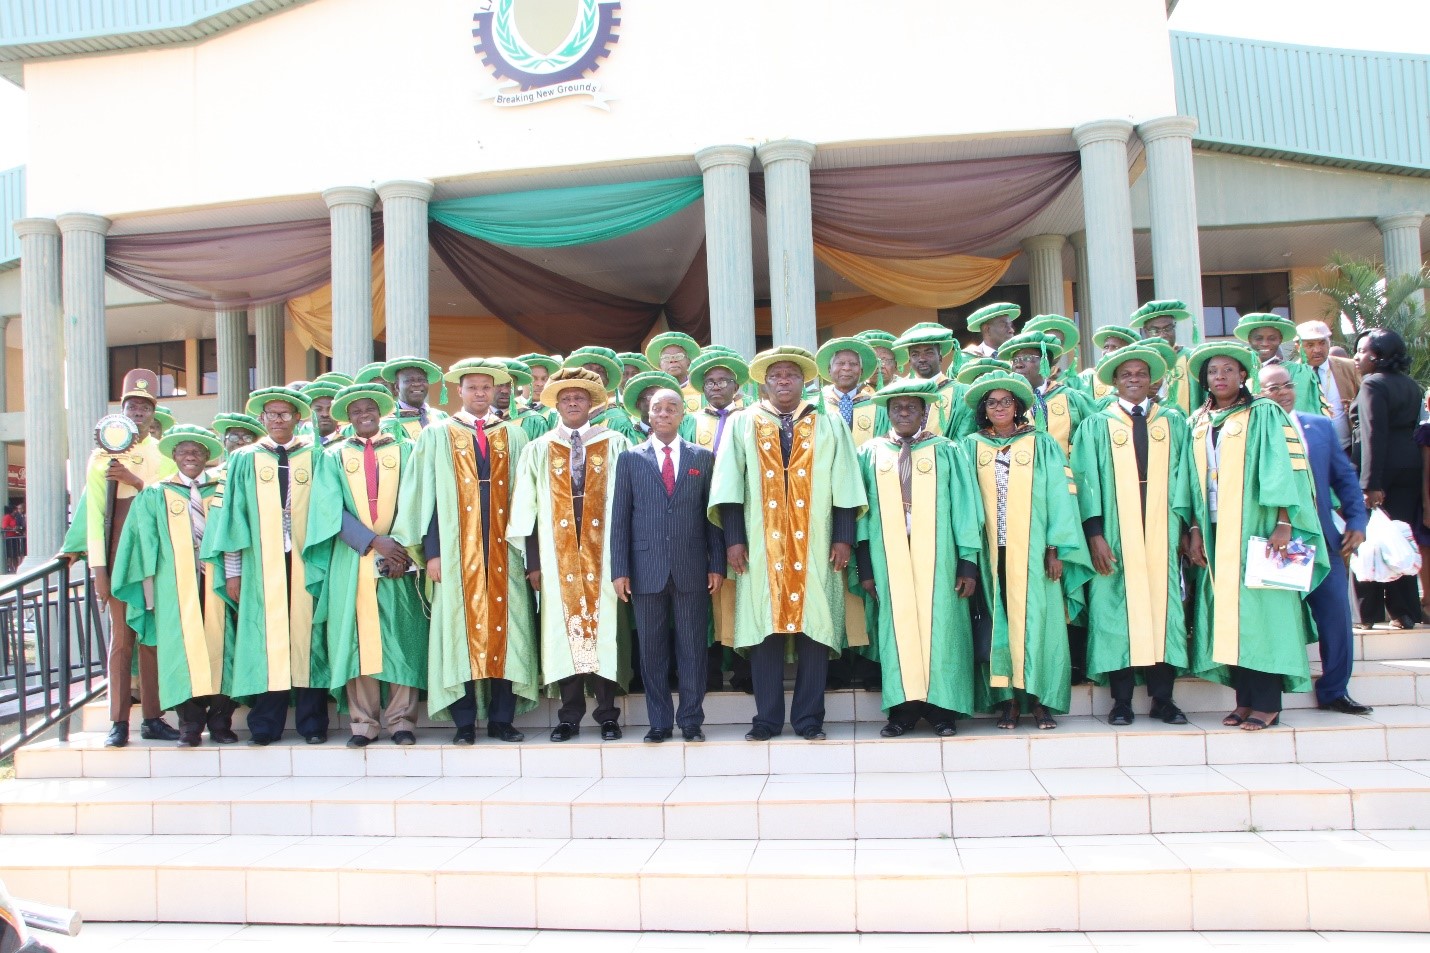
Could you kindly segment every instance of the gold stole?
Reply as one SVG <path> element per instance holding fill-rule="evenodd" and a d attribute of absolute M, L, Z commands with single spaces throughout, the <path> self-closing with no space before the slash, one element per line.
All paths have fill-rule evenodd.
<path fill-rule="evenodd" d="M 1052 396 L 1045 396 L 1048 417 L 1047 422 L 1048 433 L 1056 440 L 1065 455 L 1070 453 L 1072 423 L 1066 385 L 1058 384 Z"/>
<path fill-rule="evenodd" d="M 553 537 L 558 566 L 543 570 L 557 572 L 568 638 L 576 674 L 600 671 L 596 660 L 603 548 L 604 543 L 601 522 L 605 514 L 608 466 L 602 441 L 586 445 L 586 472 L 582 520 L 578 527 L 575 522 L 570 472 L 571 446 L 554 440 L 550 442 L 549 455 L 554 518 Z"/>
<path fill-rule="evenodd" d="M 1091 379 L 1091 385 L 1092 393 L 1095 399 L 1100 400 L 1114 391 L 1114 386 L 1105 384 L 1094 374 Z"/>
<path fill-rule="evenodd" d="M 1224 665 L 1239 665 L 1240 619 L 1239 615 L 1242 573 L 1246 436 L 1249 414 L 1244 409 L 1227 416 L 1223 424 L 1218 445 L 1218 505 L 1214 551 L 1213 602 L 1213 662 Z M 1203 416 L 1193 432 L 1193 445 L 1199 482 L 1204 496 L 1206 492 L 1208 459 L 1206 440 L 1211 424 L 1210 416 Z"/>
<path fill-rule="evenodd" d="M 810 521 L 809 505 L 812 493 L 815 423 L 817 414 L 810 412 L 794 423 L 789 466 L 783 463 L 778 424 L 766 413 L 756 413 L 755 425 L 766 553 L 767 575 L 771 593 L 771 617 L 775 631 L 786 633 L 803 631 L 803 604 L 806 588 L 806 562 Z"/>
<path fill-rule="evenodd" d="M 399 417 L 399 422 L 410 439 L 415 440 L 420 436 L 422 430 L 421 417 L 403 418 Z"/>
<path fill-rule="evenodd" d="M 311 445 L 301 444 L 289 452 L 290 553 L 284 553 L 282 504 L 278 486 L 277 465 L 272 449 L 264 445 L 255 454 L 256 495 L 264 592 L 265 629 L 267 648 L 268 691 L 282 691 L 292 687 L 309 687 L 312 629 L 312 599 L 306 589 L 306 574 L 302 553 L 306 538 L 308 501 L 311 488 Z M 273 594 L 287 591 L 287 602 L 273 598 Z"/>
<path fill-rule="evenodd" d="M 1184 348 L 1178 352 L 1171 368 L 1169 368 L 1163 391 L 1164 397 L 1169 396 L 1172 401 L 1186 415 L 1191 415 L 1191 382 L 1189 376 L 1189 348 Z"/>
<path fill-rule="evenodd" d="M 905 701 L 927 700 L 930 678 L 933 600 L 935 581 L 937 483 L 935 446 L 929 445 L 912 450 L 911 533 L 906 530 L 901 485 L 898 470 L 899 450 L 883 440 L 877 445 L 875 466 L 882 535 L 890 592 L 888 604 L 892 607 L 894 633 Z"/>
<path fill-rule="evenodd" d="M 1028 433 L 1008 446 L 1010 465 L 1006 504 L 1007 591 L 1005 595 L 1011 674 L 990 673 L 990 687 L 1024 689 L 1025 680 L 1028 568 L 1036 440 Z M 977 472 L 985 513 L 985 525 L 993 580 L 997 581 L 999 556 L 997 541 L 997 489 L 994 462 L 998 450 L 980 441 L 977 452 Z"/>
<path fill-rule="evenodd" d="M 1130 666 L 1146 666 L 1165 661 L 1168 585 L 1168 515 L 1170 443 L 1165 411 L 1154 405 L 1148 418 L 1148 451 L 1145 526 L 1130 419 L 1123 414 L 1119 404 L 1119 414 L 1108 417 L 1118 518 L 1121 534 L 1121 567 L 1127 603 Z"/>
<path fill-rule="evenodd" d="M 173 553 L 181 631 L 189 673 L 191 698 L 221 693 L 224 656 L 224 628 L 226 607 L 221 597 L 204 584 L 205 578 L 197 575 L 192 526 L 189 514 L 189 492 L 187 487 L 179 486 L 182 495 L 165 493 L 169 541 Z M 211 494 L 202 501 L 206 517 L 214 498 Z"/>
<path fill-rule="evenodd" d="M 935 434 L 942 435 L 946 433 L 953 413 L 952 400 L 953 387 L 946 387 L 950 379 L 941 373 L 932 378 L 937 384 L 937 399 L 929 403 L 925 425 L 925 429 Z"/>
<path fill-rule="evenodd" d="M 687 382 L 686 384 L 681 387 L 681 391 L 687 412 L 692 413 L 698 412 L 704 404 L 704 396 L 702 391 L 696 389 Z"/>
<path fill-rule="evenodd" d="M 345 441 L 339 450 L 356 515 L 365 527 L 379 535 L 389 535 L 395 514 L 400 474 L 400 449 L 395 440 L 374 448 L 378 466 L 378 516 L 376 522 L 371 519 L 363 461 L 363 449 Z M 381 672 L 383 668 L 383 654 L 375 566 L 377 553 L 371 550 L 360 557 L 357 576 L 356 601 L 360 675 L 366 676 Z"/>
<path fill-rule="evenodd" d="M 489 468 L 489 535 L 483 540 L 479 479 L 474 444 L 475 438 L 463 424 L 449 426 L 454 481 L 457 487 L 459 552 L 469 557 L 457 559 L 464 598 L 468 655 L 472 679 L 505 678 L 508 610 L 505 598 L 507 593 L 508 545 L 506 541 L 508 488 L 510 464 L 509 443 L 505 423 L 487 431 Z"/>
<path fill-rule="evenodd" d="M 874 425 L 878 407 L 871 401 L 865 401 L 854 406 L 853 411 L 852 434 L 855 447 L 859 448 L 874 436 Z"/>

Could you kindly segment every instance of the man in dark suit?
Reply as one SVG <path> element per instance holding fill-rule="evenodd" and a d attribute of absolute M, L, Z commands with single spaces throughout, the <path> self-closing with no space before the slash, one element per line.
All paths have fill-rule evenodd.
<path fill-rule="evenodd" d="M 1284 367 L 1270 364 L 1260 370 L 1261 391 L 1282 406 L 1300 431 L 1317 489 L 1317 508 L 1332 569 L 1307 598 L 1319 635 L 1322 674 L 1315 684 L 1320 708 L 1364 716 L 1373 710 L 1347 695 L 1353 660 L 1353 642 L 1346 561 L 1364 539 L 1368 516 L 1358 479 L 1348 457 L 1342 452 L 1333 422 L 1323 415 L 1295 411 L 1296 386 Z M 1333 525 L 1330 490 L 1339 499 L 1346 529 L 1343 534 Z"/>
<path fill-rule="evenodd" d="M 670 738 L 677 721 L 687 742 L 703 741 L 703 699 L 705 691 L 711 596 L 722 586 L 726 566 L 723 533 L 706 518 L 715 454 L 677 436 L 686 409 L 681 393 L 663 388 L 649 398 L 647 414 L 652 433 L 646 442 L 618 458 L 611 523 L 611 573 L 616 594 L 624 601 L 633 601 L 640 646 L 640 660 L 650 726 L 644 741 L 658 743 Z M 675 713 L 670 695 L 669 676 L 672 645 L 677 669 L 680 708 Z"/>

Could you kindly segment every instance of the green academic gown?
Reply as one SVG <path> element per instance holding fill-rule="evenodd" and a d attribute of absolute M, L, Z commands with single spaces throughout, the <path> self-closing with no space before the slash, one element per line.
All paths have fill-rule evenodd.
<path fill-rule="evenodd" d="M 900 445 L 890 434 L 867 441 L 857 452 L 869 509 L 858 524 L 858 539 L 868 545 L 878 602 L 870 623 L 882 670 L 882 707 L 886 710 L 907 701 L 921 701 L 965 715 L 974 712 L 976 667 L 969 599 L 959 597 L 953 585 L 960 559 L 978 564 L 983 547 L 982 502 L 963 447 L 934 434 L 912 445 L 910 518 L 906 527 L 898 469 Z"/>
<path fill-rule="evenodd" d="M 980 431 L 966 438 L 965 447 L 973 461 L 984 509 L 984 557 L 980 563 L 982 592 L 993 621 L 987 683 L 978 684 L 980 709 L 989 710 L 1017 695 L 1028 706 L 1035 697 L 1045 708 L 1061 713 L 1067 712 L 1070 698 L 1070 661 L 1066 623 L 1080 618 L 1084 612 L 1085 585 L 1092 572 L 1076 502 L 1077 489 L 1065 457 L 1052 437 L 1040 431 L 1026 430 L 1007 438 Z M 996 455 L 1007 446 L 1010 468 L 1006 513 L 1006 594 L 998 581 Z M 1046 576 L 1044 553 L 1053 547 L 1063 564 L 1063 579 L 1057 583 Z"/>
<path fill-rule="evenodd" d="M 1276 528 L 1278 508 L 1286 508 L 1294 537 L 1315 548 L 1312 588 L 1329 572 L 1329 561 L 1316 508 L 1312 473 L 1295 426 L 1278 404 L 1264 397 L 1223 411 L 1198 410 L 1190 421 L 1192 466 L 1208 506 L 1200 521 L 1211 570 L 1194 570 L 1192 582 L 1201 589 L 1199 604 L 1206 609 L 1195 618 L 1193 671 L 1203 678 L 1230 685 L 1230 665 L 1281 675 L 1284 691 L 1305 692 L 1311 688 L 1306 646 L 1318 637 L 1304 593 L 1278 589 L 1248 588 L 1244 582 L 1249 537 L 1269 538 Z M 1217 512 L 1212 520 L 1209 478 L 1215 469 Z M 1215 457 L 1208 445 L 1210 432 L 1220 427 Z"/>
<path fill-rule="evenodd" d="M 519 457 L 528 443 L 523 429 L 507 420 L 486 428 L 491 475 L 487 539 L 482 539 L 478 514 L 473 538 L 464 540 L 462 503 L 454 452 L 474 455 L 472 430 L 457 419 L 427 428 L 415 444 L 404 478 L 393 536 L 420 554 L 420 547 L 435 514 L 440 540 L 442 582 L 432 584 L 431 618 L 427 679 L 429 714 L 444 719 L 450 706 L 464 695 L 467 682 L 497 677 L 511 680 L 519 712 L 532 709 L 539 698 L 540 680 L 532 592 L 525 579 L 520 541 L 509 541 L 502 529 L 513 508 Z M 473 659 L 474 643 L 493 648 L 505 640 L 500 659 Z M 501 613 L 493 594 L 505 605 L 504 636 L 495 632 Z M 485 693 L 477 691 L 478 715 L 485 718 Z M 493 587 L 491 579 L 504 576 L 506 585 Z M 465 492 L 479 501 L 478 491 L 468 488 Z M 486 599 L 479 593 L 486 586 Z"/>
<path fill-rule="evenodd" d="M 528 441 L 534 440 L 548 432 L 555 424 L 554 413 L 550 416 L 544 414 L 529 406 L 519 406 L 514 401 L 511 407 L 509 419 L 520 426 Z"/>
<path fill-rule="evenodd" d="M 1039 430 L 1047 433 L 1054 438 L 1065 457 L 1070 455 L 1073 440 L 1081 423 L 1095 414 L 1096 410 L 1091 400 L 1085 393 L 1059 380 L 1049 385 L 1042 395 L 1046 412 L 1036 404 L 1028 413 Z"/>
<path fill-rule="evenodd" d="M 632 444 L 619 432 L 594 425 L 583 438 L 586 464 L 585 503 L 580 526 L 572 525 L 571 511 L 569 458 L 570 446 L 559 426 L 526 446 L 519 461 L 507 537 L 524 554 L 528 536 L 536 532 L 540 562 L 540 683 L 546 687 L 575 674 L 595 674 L 625 688 L 630 678 L 629 632 L 609 573 L 610 531 L 616 458 Z M 604 483 L 604 505 L 598 508 L 591 505 L 600 483 Z M 576 533 L 580 533 L 583 545 L 576 546 Z"/>
<path fill-rule="evenodd" d="M 644 437 L 635 426 L 635 422 L 622 406 L 612 403 L 592 417 L 589 422 L 591 426 L 602 427 L 622 436 L 632 445 L 640 443 Z M 551 429 L 555 429 L 556 424 L 554 422 Z"/>
<path fill-rule="evenodd" d="M 1190 431 L 1181 413 L 1151 402 L 1147 419 L 1148 447 L 1145 517 L 1142 504 L 1131 419 L 1117 403 L 1082 423 L 1075 440 L 1071 463 L 1078 489 L 1077 496 L 1082 521 L 1097 520 L 1116 561 L 1111 575 L 1092 574 L 1087 587 L 1087 675 L 1096 684 L 1105 684 L 1107 673 L 1165 662 L 1184 675 L 1189 669 L 1187 622 L 1182 595 L 1182 575 L 1179 549 L 1184 532 L 1199 522 L 1201 499 L 1192 463 Z"/>
<path fill-rule="evenodd" d="M 208 580 L 223 578 L 222 560 L 195 559 L 188 486 L 167 480 L 146 488 L 134 499 L 118 544 L 112 571 L 113 594 L 126 604 L 126 618 L 141 643 L 156 648 L 161 706 L 169 710 L 195 697 L 229 693 L 232 667 L 234 613 Z M 221 483 L 206 478 L 199 488 L 206 512 L 223 490 Z"/>
<path fill-rule="evenodd" d="M 1285 370 L 1295 386 L 1296 399 L 1294 409 L 1300 412 L 1325 416 L 1325 409 L 1322 405 L 1322 400 L 1319 379 L 1312 367 L 1299 361 L 1282 361 L 1278 364 Z M 1247 381 L 1247 387 L 1254 394 L 1260 395 L 1262 391 L 1258 375 L 1251 375 Z"/>
<path fill-rule="evenodd" d="M 424 429 L 419 416 L 415 413 L 411 416 L 404 415 L 411 412 L 400 411 L 382 419 L 380 430 L 404 441 L 416 441 Z M 427 428 L 449 419 L 449 415 L 441 409 L 429 406 L 427 410 Z"/>
<path fill-rule="evenodd" d="M 743 504 L 748 551 L 748 572 L 736 577 L 735 649 L 746 653 L 772 634 L 801 632 L 839 654 L 845 647 L 845 573 L 835 573 L 830 564 L 834 507 L 851 508 L 860 517 L 868 507 L 850 431 L 839 416 L 813 411 L 805 415 L 803 404 L 796 414 L 794 445 L 786 475 L 778 437 L 779 416 L 763 401 L 728 420 L 714 471 L 708 516 L 722 526 L 721 504 Z M 780 527 L 797 527 L 787 535 Z"/>
<path fill-rule="evenodd" d="M 308 590 L 316 600 L 315 620 L 326 626 L 330 671 L 330 689 L 339 697 L 347 683 L 361 674 L 386 683 L 425 689 L 429 622 L 415 572 L 393 579 L 376 577 L 376 553 L 361 555 L 339 537 L 346 512 L 377 535 L 391 535 L 401 483 L 405 481 L 413 443 L 381 434 L 375 446 L 378 481 L 378 517 L 375 522 L 368 502 L 362 442 L 355 437 L 329 447 L 315 463 L 314 493 L 309 506 L 307 538 L 304 553 Z"/>
<path fill-rule="evenodd" d="M 229 454 L 223 502 L 211 505 L 202 551 L 203 559 L 222 561 L 225 553 L 240 553 L 242 580 L 235 635 L 231 696 L 242 699 L 271 691 L 285 691 L 291 688 L 329 688 L 331 682 L 323 624 L 313 618 L 316 606 L 306 587 L 306 565 L 302 557 L 317 453 L 307 441 L 289 451 L 291 552 L 285 551 L 277 471 L 278 457 L 265 438 Z M 214 577 L 214 588 L 226 592 L 223 572 Z"/>

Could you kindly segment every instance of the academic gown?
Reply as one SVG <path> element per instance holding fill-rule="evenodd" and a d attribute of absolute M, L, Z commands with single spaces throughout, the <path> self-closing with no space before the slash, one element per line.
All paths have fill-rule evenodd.
<path fill-rule="evenodd" d="M 381 420 L 380 432 L 392 435 L 402 441 L 415 441 L 424 429 L 419 416 L 403 416 L 401 410 Z M 427 427 L 449 419 L 449 415 L 441 409 L 429 406 L 427 410 Z"/>
<path fill-rule="evenodd" d="M 378 516 L 374 521 L 369 508 L 362 442 L 353 438 L 332 446 L 317 458 L 304 554 L 308 590 L 316 600 L 315 620 L 326 626 L 331 680 L 328 687 L 340 698 L 348 681 L 361 675 L 387 683 L 424 689 L 427 681 L 428 617 L 415 572 L 393 579 L 376 577 L 376 552 L 361 555 L 340 538 L 346 512 L 375 535 L 390 535 L 397 511 L 400 485 L 408 478 L 407 463 L 413 443 L 381 434 L 374 449 L 378 475 Z"/>
<path fill-rule="evenodd" d="M 1047 433 L 1054 438 L 1065 457 L 1071 454 L 1072 441 L 1081 423 L 1097 413 L 1093 403 L 1081 390 L 1075 389 L 1060 381 L 1054 381 L 1042 395 L 1046 406 L 1046 416 L 1035 406 L 1029 409 L 1029 415 L 1039 430 Z"/>
<path fill-rule="evenodd" d="M 1315 501 L 1311 470 L 1297 430 L 1280 406 L 1265 397 L 1224 411 L 1199 410 L 1190 420 L 1193 469 L 1208 507 L 1199 519 L 1209 558 L 1210 570 L 1193 570 L 1194 584 L 1202 588 L 1199 604 L 1206 608 L 1193 620 L 1198 629 L 1193 645 L 1198 651 L 1191 664 L 1198 677 L 1230 685 L 1230 665 L 1281 675 L 1284 692 L 1306 692 L 1311 688 L 1306 646 L 1318 638 L 1305 593 L 1275 589 L 1249 588 L 1244 585 L 1247 546 L 1250 536 L 1269 538 L 1276 528 L 1278 508 L 1286 508 L 1294 537 L 1315 548 L 1312 590 L 1330 570 Z M 1216 460 L 1219 504 L 1216 524 L 1210 521 L 1208 433 L 1215 425 L 1221 428 Z"/>
<path fill-rule="evenodd" d="M 1085 585 L 1092 572 L 1076 503 L 1077 487 L 1056 440 L 1041 431 L 1027 430 L 1007 438 L 980 431 L 966 438 L 965 446 L 974 463 L 984 510 L 984 556 L 980 563 L 982 592 L 993 622 L 987 684 L 980 684 L 979 707 L 987 711 L 1014 697 L 1014 688 L 1034 697 L 1051 712 L 1066 713 L 1070 699 L 1070 664 L 1067 623 L 1084 615 Z M 1006 609 L 998 580 L 997 507 L 995 460 L 999 448 L 1008 446 L 1011 461 L 1006 510 Z M 1063 564 L 1063 580 L 1054 583 L 1046 574 L 1044 553 L 1051 546 Z"/>
<path fill-rule="evenodd" d="M 426 429 L 413 448 L 401 488 L 393 536 L 422 558 L 420 547 L 435 514 L 439 526 L 442 582 L 432 584 L 431 617 L 427 672 L 428 708 L 433 717 L 446 718 L 449 706 L 464 696 L 467 681 L 500 678 L 511 680 L 519 712 L 529 710 L 538 702 L 540 685 L 532 594 L 524 575 L 522 548 L 507 538 L 520 454 L 528 444 L 523 429 L 507 420 L 486 428 L 490 480 L 487 536 L 482 536 L 480 493 L 475 472 L 464 472 L 475 459 L 473 430 L 456 419 Z M 476 692 L 480 718 L 485 716 L 485 692 Z"/>
<path fill-rule="evenodd" d="M 849 429 L 841 418 L 816 411 L 796 417 L 789 467 L 782 462 L 778 416 L 762 402 L 731 418 L 716 461 L 708 515 L 718 525 L 723 525 L 720 505 L 743 504 L 749 570 L 736 578 L 735 649 L 747 652 L 772 634 L 802 632 L 837 655 L 845 648 L 845 577 L 830 566 L 834 506 L 855 509 L 857 518 L 868 508 Z"/>
<path fill-rule="evenodd" d="M 974 713 L 976 669 L 969 599 L 959 597 L 954 587 L 959 561 L 979 562 L 983 544 L 983 512 L 976 482 L 963 447 L 937 434 L 913 444 L 909 531 L 906 526 L 898 469 L 900 445 L 888 435 L 869 440 L 858 452 L 861 475 L 868 500 L 868 510 L 858 523 L 858 542 L 868 544 L 878 601 L 872 627 L 882 671 L 882 707 L 886 710 L 907 701 L 921 701 L 962 714 Z"/>
<path fill-rule="evenodd" d="M 613 403 L 591 417 L 588 423 L 594 427 L 602 427 L 622 436 L 631 444 L 637 444 L 643 440 L 644 436 L 635 426 L 635 422 L 623 406 Z M 555 429 L 558 422 L 553 422 L 551 429 Z"/>
<path fill-rule="evenodd" d="M 1077 497 L 1082 521 L 1096 520 L 1116 560 L 1112 575 L 1091 574 L 1087 587 L 1088 679 L 1105 685 L 1107 673 L 1164 662 L 1183 675 L 1190 667 L 1186 616 L 1182 595 L 1182 574 L 1179 549 L 1183 534 L 1200 520 L 1202 503 L 1192 464 L 1190 431 L 1182 414 L 1151 402 L 1147 419 L 1148 451 L 1144 521 L 1131 419 L 1116 402 L 1082 424 L 1075 440 L 1071 464 L 1078 488 Z"/>

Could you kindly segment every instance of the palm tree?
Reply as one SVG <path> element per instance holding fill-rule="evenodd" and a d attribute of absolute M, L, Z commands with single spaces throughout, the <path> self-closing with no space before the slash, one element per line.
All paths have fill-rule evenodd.
<path fill-rule="evenodd" d="M 1298 290 L 1302 293 L 1319 293 L 1330 299 L 1325 315 L 1338 343 L 1352 343 L 1361 333 L 1374 328 L 1394 329 L 1405 341 L 1412 364 L 1409 374 L 1423 385 L 1430 385 L 1430 325 L 1423 300 L 1423 293 L 1430 289 L 1430 272 L 1386 277 L 1383 265 L 1372 261 L 1350 259 L 1336 253 L 1325 270 L 1330 280 L 1310 282 Z M 1348 339 L 1344 332 L 1344 325 L 1347 321 L 1353 330 Z"/>

